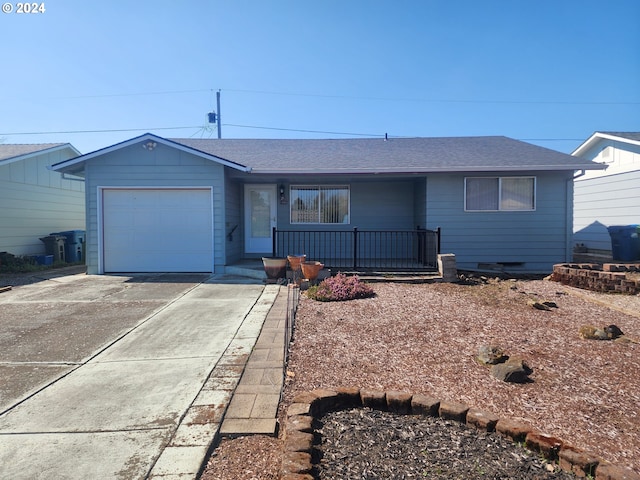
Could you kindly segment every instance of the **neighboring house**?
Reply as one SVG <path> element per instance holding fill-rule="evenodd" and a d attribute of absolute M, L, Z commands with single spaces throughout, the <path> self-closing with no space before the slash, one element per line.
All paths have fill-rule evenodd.
<path fill-rule="evenodd" d="M 191 139 L 168 139 L 146 134 L 52 166 L 53 170 L 86 177 L 87 195 L 87 267 L 89 273 L 160 271 L 198 271 L 222 273 L 228 267 L 245 259 L 271 255 L 274 248 L 273 228 L 277 228 L 275 249 L 278 256 L 303 253 L 332 267 L 357 248 L 359 257 L 402 255 L 417 247 L 397 245 L 400 232 L 417 232 L 418 244 L 424 229 L 441 228 L 441 252 L 456 254 L 458 269 L 503 269 L 519 272 L 551 272 L 553 264 L 571 259 L 573 178 L 575 171 L 603 168 L 598 164 L 505 137 L 299 140 Z M 351 239 L 355 229 L 361 234 L 372 229 L 381 233 L 369 243 L 355 246 Z M 296 237 L 283 247 L 282 230 Z"/>
<path fill-rule="evenodd" d="M 45 244 L 38 239 L 54 232 L 85 229 L 85 204 L 84 183 L 81 178 L 69 179 L 59 172 L 49 171 L 48 166 L 75 157 L 80 154 L 71 144 L 0 144 L 0 252 L 7 252 L 16 255 L 36 255 L 45 253 Z"/>
<path fill-rule="evenodd" d="M 592 253 L 610 256 L 612 249 L 611 239 L 607 227 L 640 224 L 640 132 L 596 132 L 573 152 L 573 156 L 598 163 L 606 167 L 606 170 L 590 171 L 576 180 L 574 186 L 574 243 Z"/>

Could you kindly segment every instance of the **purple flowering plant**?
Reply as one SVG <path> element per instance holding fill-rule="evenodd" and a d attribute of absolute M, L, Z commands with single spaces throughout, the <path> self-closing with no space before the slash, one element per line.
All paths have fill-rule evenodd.
<path fill-rule="evenodd" d="M 373 297 L 375 294 L 372 288 L 364 282 L 360 280 L 358 276 L 348 276 L 339 272 L 337 275 L 325 279 L 319 285 L 311 287 L 306 291 L 308 297 L 317 301 L 345 301 L 355 299 Z"/>

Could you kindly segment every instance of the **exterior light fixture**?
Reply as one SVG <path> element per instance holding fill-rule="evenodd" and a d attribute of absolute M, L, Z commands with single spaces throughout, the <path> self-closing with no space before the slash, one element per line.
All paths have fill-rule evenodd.
<path fill-rule="evenodd" d="M 286 203 L 285 190 L 285 189 L 284 185 L 280 185 L 279 189 L 280 199 L 280 203 L 282 204 Z"/>
<path fill-rule="evenodd" d="M 157 143 L 153 141 L 148 141 L 142 145 L 143 148 L 149 151 L 152 151 L 157 145 Z"/>

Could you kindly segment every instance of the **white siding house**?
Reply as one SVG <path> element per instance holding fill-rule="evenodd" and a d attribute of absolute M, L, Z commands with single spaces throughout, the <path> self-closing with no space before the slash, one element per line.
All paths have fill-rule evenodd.
<path fill-rule="evenodd" d="M 26 145 L 0 144 L 0 252 L 7 252 L 16 255 L 37 255 L 45 253 L 45 244 L 38 239 L 53 232 L 73 230 L 83 230 L 85 225 L 85 205 L 84 182 L 80 179 L 68 179 L 63 174 L 48 169 L 50 165 L 81 155 L 71 144 L 32 144 Z"/>
<path fill-rule="evenodd" d="M 607 227 L 640 224 L 640 132 L 596 132 L 574 151 L 572 155 L 608 166 L 605 170 L 590 170 L 575 180 L 574 189 L 574 244 L 580 246 L 580 250 L 586 249 L 591 253 L 610 256 L 612 251 L 611 240 Z"/>

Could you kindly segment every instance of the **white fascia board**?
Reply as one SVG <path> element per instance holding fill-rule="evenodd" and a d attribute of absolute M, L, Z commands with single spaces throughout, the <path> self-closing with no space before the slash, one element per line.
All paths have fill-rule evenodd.
<path fill-rule="evenodd" d="M 591 137 L 577 148 L 571 155 L 574 156 L 581 156 L 588 150 L 601 140 L 609 140 L 636 145 L 640 146 L 640 141 L 630 139 L 622 137 L 604 133 L 599 132 L 595 132 Z"/>
<path fill-rule="evenodd" d="M 142 135 L 81 156 L 52 165 L 50 169 L 56 171 L 64 170 L 80 163 L 83 163 L 96 157 L 108 154 L 117 150 L 131 146 L 140 143 L 151 141 L 195 155 L 247 173 L 251 171 L 250 168 L 224 159 L 183 145 L 149 133 Z"/>
<path fill-rule="evenodd" d="M 271 169 L 258 170 L 254 169 L 251 173 L 255 174 L 286 175 L 307 174 L 330 175 L 362 175 L 393 174 L 410 175 L 436 173 L 455 173 L 478 172 L 503 172 L 560 171 L 599 170 L 604 170 L 607 166 L 593 162 L 593 164 L 569 165 L 531 166 L 526 167 L 520 166 L 507 167 L 503 166 L 469 167 L 453 167 L 431 168 L 406 170 L 394 168 L 382 168 L 362 170 L 344 169 L 335 169 L 327 170 L 315 168 L 314 169 L 284 170 L 269 170 Z"/>

